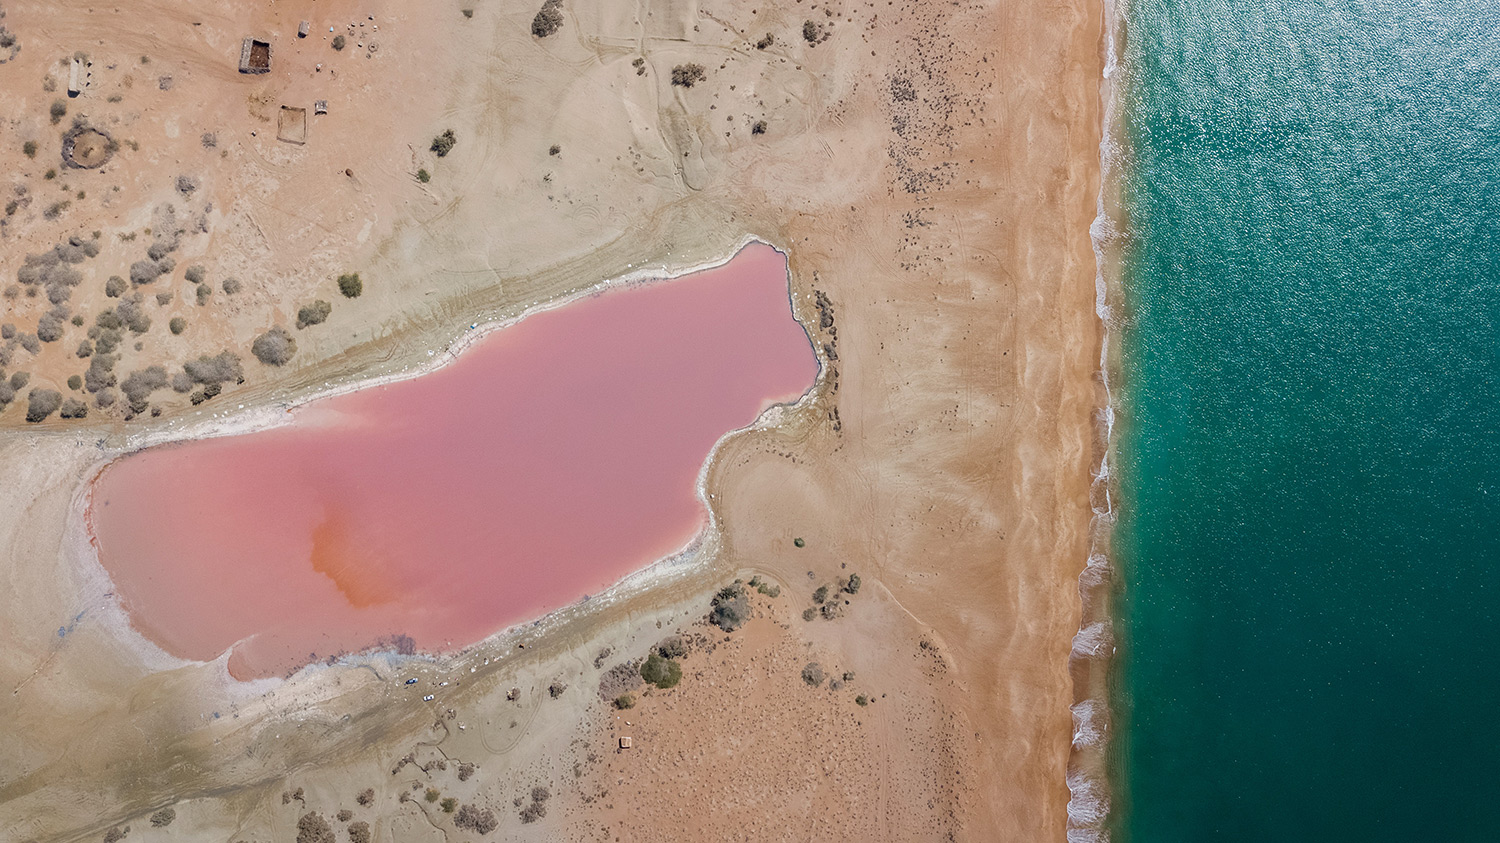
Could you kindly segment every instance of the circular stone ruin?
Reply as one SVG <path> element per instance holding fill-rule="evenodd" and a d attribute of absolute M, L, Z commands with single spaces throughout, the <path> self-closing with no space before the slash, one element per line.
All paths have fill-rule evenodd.
<path fill-rule="evenodd" d="M 88 126 L 76 126 L 64 135 L 62 145 L 62 157 L 65 165 L 76 168 L 95 169 L 106 163 L 114 153 L 116 146 L 111 137 L 101 130 Z"/>

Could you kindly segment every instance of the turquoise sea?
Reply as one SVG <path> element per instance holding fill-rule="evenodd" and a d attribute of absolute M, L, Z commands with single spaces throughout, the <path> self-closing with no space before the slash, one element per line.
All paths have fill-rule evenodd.
<path fill-rule="evenodd" d="M 1120 651 L 1111 681 L 1116 724 L 1111 754 L 1115 838 L 1137 843 L 1189 841 L 1499 841 L 1500 565 L 1500 2 L 1490 0 L 1133 0 L 1122 10 L 1125 37 L 1118 82 L 1126 240 L 1115 326 L 1119 519 L 1113 538 Z"/>

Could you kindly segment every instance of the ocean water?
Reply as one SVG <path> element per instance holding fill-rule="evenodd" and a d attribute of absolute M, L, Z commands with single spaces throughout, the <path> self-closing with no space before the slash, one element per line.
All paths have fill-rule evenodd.
<path fill-rule="evenodd" d="M 1116 607 L 1123 648 L 1114 671 L 1114 832 L 1129 841 L 1499 841 L 1496 716 L 1500 663 L 1496 643 L 1500 598 L 1500 2 L 1465 0 L 1132 0 L 1122 13 L 1126 36 L 1119 74 L 1124 263 L 1115 318 L 1119 513 L 1112 550 L 1121 575 Z"/>

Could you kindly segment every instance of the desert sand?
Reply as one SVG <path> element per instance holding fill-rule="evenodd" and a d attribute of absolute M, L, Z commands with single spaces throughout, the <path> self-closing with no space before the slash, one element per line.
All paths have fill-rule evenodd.
<path fill-rule="evenodd" d="M 20 46 L 0 68 L 1 158 L 17 208 L 0 228 L 0 289 L 32 255 L 74 236 L 99 245 L 65 305 L 85 320 L 34 354 L 18 343 L 4 371 L 29 377 L 0 419 L 0 724 L 0 827 L 18 841 L 163 840 L 288 841 L 321 828 L 377 840 L 1064 840 L 1073 689 L 1068 650 L 1080 623 L 1078 580 L 1089 550 L 1100 341 L 1089 230 L 1099 191 L 1101 11 L 1096 3 L 958 4 L 563 0 L 555 33 L 531 34 L 540 3 L 287 2 L 215 6 L 127 0 L 116 6 L 7 1 L 1 21 Z M 87 480 L 109 458 L 149 443 L 250 425 L 313 392 L 418 369 L 463 343 L 471 325 L 501 320 L 615 277 L 669 272 L 725 258 L 749 235 L 788 252 L 794 309 L 813 334 L 825 371 L 811 398 L 777 420 L 721 442 L 703 483 L 715 526 L 691 552 L 594 599 L 441 660 L 370 653 L 254 684 L 230 681 L 223 664 L 173 661 L 131 631 L 78 521 Z M 105 307 L 107 276 L 127 274 L 164 230 L 175 236 L 174 269 L 140 288 L 151 328 L 124 334 L 117 375 L 230 351 L 244 368 L 215 395 L 161 388 L 133 413 L 66 384 L 88 364 L 73 351 Z M 599 690 L 602 677 L 679 632 L 690 640 L 681 683 L 618 711 Z M 120 143 L 99 170 L 63 168 L 60 137 L 81 114 Z M 759 576 L 780 595 L 750 594 L 754 618 L 728 634 L 703 622 L 720 587 Z M 26 393 L 41 386 L 88 404 L 87 417 L 25 422 Z M 281 367 L 258 362 L 251 341 L 277 324 L 296 337 L 297 352 Z M 21 291 L 0 303 L 20 333 L 33 333 L 52 303 Z M 240 40 L 271 39 L 271 73 L 238 74 Z M 864 585 L 825 617 L 813 591 L 856 572 Z M 276 140 L 281 105 L 309 109 L 305 144 Z M 92 65 L 93 86 L 68 99 L 69 59 L 81 51 Z M 333 304 L 327 322 L 295 329 L 298 308 L 320 298 Z M 184 270 L 203 265 L 212 292 L 200 306 Z M 358 271 L 364 294 L 343 298 L 334 279 Z M 703 67 L 692 86 L 672 85 L 674 68 Z M 430 141 L 451 128 L 453 151 L 438 158 Z M 810 661 L 828 673 L 815 689 L 800 675 Z M 496 827 L 479 832 L 467 821 L 487 810 Z"/>

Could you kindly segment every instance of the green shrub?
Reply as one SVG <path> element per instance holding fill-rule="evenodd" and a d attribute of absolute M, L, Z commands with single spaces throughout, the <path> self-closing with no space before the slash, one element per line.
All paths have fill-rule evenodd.
<path fill-rule="evenodd" d="M 35 141 L 27 141 L 23 143 L 23 153 L 29 158 L 35 158 L 38 147 Z"/>
<path fill-rule="evenodd" d="M 855 703 L 863 707 L 868 705 L 869 701 L 868 697 L 864 695 L 860 695 L 855 698 Z"/>
<path fill-rule="evenodd" d="M 636 704 L 636 699 L 633 694 L 625 693 L 616 698 L 613 703 L 616 709 L 621 710 L 627 710 L 633 708 Z"/>
<path fill-rule="evenodd" d="M 345 48 L 346 40 L 343 35 L 336 35 L 331 44 L 336 51 L 341 51 Z"/>
<path fill-rule="evenodd" d="M 55 124 L 59 123 L 63 117 L 67 114 L 68 108 L 67 102 L 62 99 L 56 99 L 50 106 L 51 123 Z"/>
<path fill-rule="evenodd" d="M 430 173 L 424 168 L 422 168 L 417 171 L 416 176 L 419 182 L 425 184 L 430 182 Z"/>
<path fill-rule="evenodd" d="M 169 330 L 174 335 L 181 335 L 187 326 L 187 321 L 184 317 L 176 316 L 169 321 Z"/>
<path fill-rule="evenodd" d="M 434 788 L 428 788 L 425 792 L 424 798 L 429 803 L 438 801 L 441 792 Z"/>
<path fill-rule="evenodd" d="M 81 376 L 76 374 L 69 377 L 67 381 L 67 385 L 70 390 L 78 390 L 82 388 L 83 382 Z"/>
<path fill-rule="evenodd" d="M 445 157 L 452 149 L 456 143 L 456 137 L 453 129 L 447 129 L 441 134 L 435 137 L 430 145 L 430 149 L 439 157 Z"/>
<path fill-rule="evenodd" d="M 339 276 L 337 283 L 341 294 L 348 298 L 356 298 L 362 294 L 362 281 L 358 273 L 349 273 Z"/>
<path fill-rule="evenodd" d="M 166 807 L 152 814 L 150 820 L 152 826 L 160 828 L 168 826 L 176 819 L 176 810 L 170 807 Z"/>
<path fill-rule="evenodd" d="M 661 689 L 669 689 L 676 686 L 680 682 L 682 673 L 680 664 L 673 660 L 664 658 L 653 651 L 639 669 L 643 679 Z"/>
<path fill-rule="evenodd" d="M 456 798 L 452 797 L 445 797 L 440 804 L 444 813 L 452 813 L 458 808 L 458 802 Z"/>
<path fill-rule="evenodd" d="M 812 595 L 812 599 L 815 604 L 822 604 L 826 601 L 829 590 L 829 586 L 825 584 L 819 587 Z"/>

